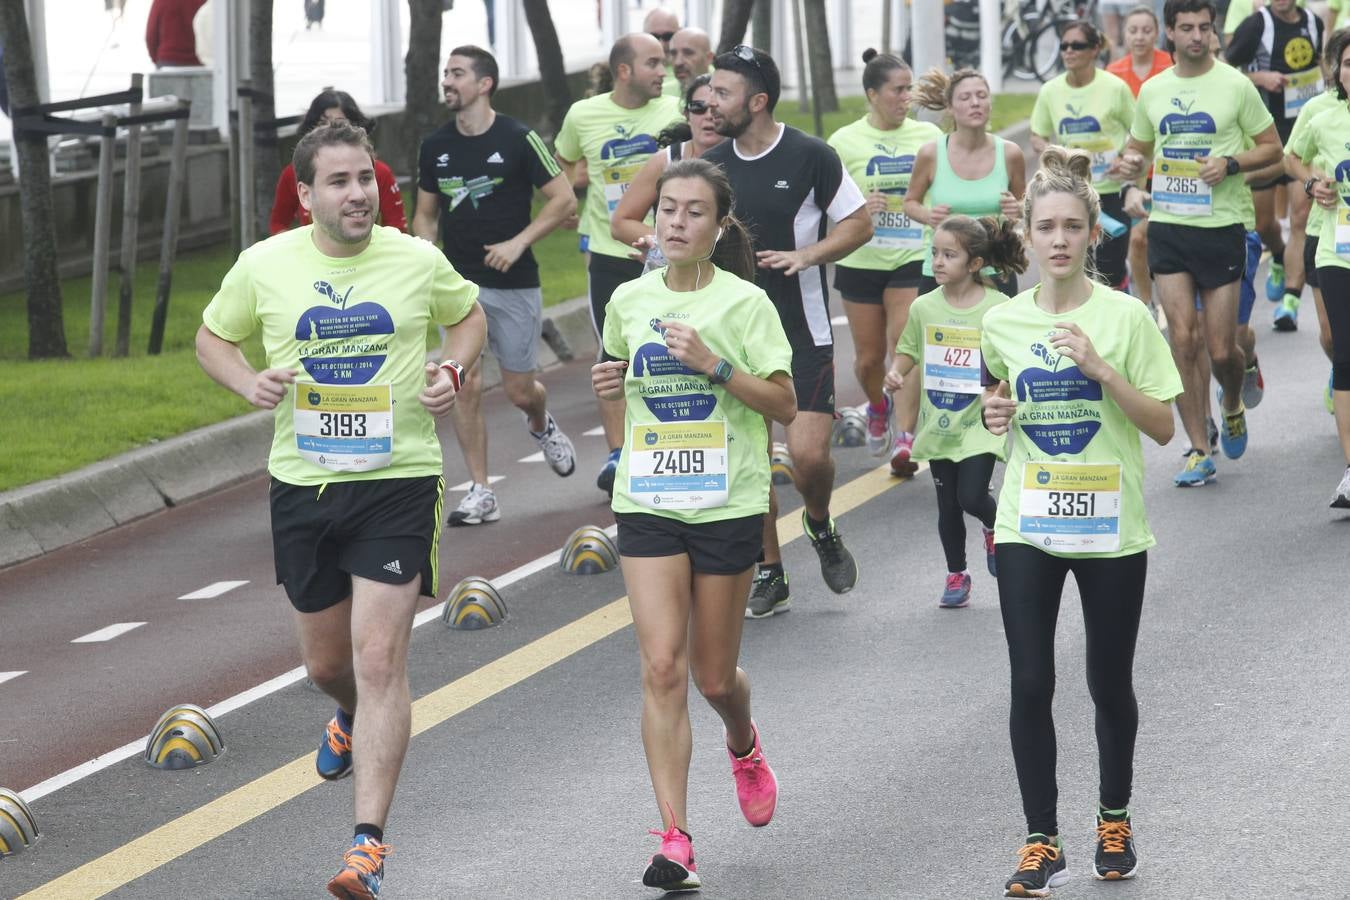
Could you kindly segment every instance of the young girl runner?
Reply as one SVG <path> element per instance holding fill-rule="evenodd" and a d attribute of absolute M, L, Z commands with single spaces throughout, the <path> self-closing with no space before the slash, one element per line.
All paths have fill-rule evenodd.
<path fill-rule="evenodd" d="M 883 389 L 888 349 L 894 347 L 905 326 L 909 308 L 917 296 L 927 244 L 923 223 L 911 221 L 902 208 L 916 154 L 924 144 L 943 137 L 936 125 L 909 118 L 913 72 L 902 59 L 870 48 L 862 54 L 865 65 L 862 81 L 868 102 L 867 115 L 838 129 L 828 140 L 848 172 L 867 197 L 867 209 L 876 227 L 870 241 L 836 263 L 834 287 L 840 292 L 855 347 L 854 373 L 867 398 L 867 447 L 878 458 L 892 451 L 892 402 Z"/>
<path fill-rule="evenodd" d="M 992 287 L 980 270 L 988 265 L 1001 275 L 1024 272 L 1027 262 L 1022 241 L 1011 222 L 955 216 L 945 220 L 934 230 L 932 260 L 934 276 L 941 287 L 915 300 L 896 348 L 896 358 L 885 382 L 889 391 L 904 390 L 897 450 L 928 461 L 938 496 L 938 529 L 949 572 L 940 602 L 941 608 L 962 608 L 968 606 L 972 579 L 966 568 L 965 513 L 982 523 L 988 570 L 996 576 L 993 533 L 997 505 L 989 490 L 996 459 L 1004 459 L 1006 440 L 978 427 L 980 412 L 980 328 L 986 313 L 1009 298 Z"/>
<path fill-rule="evenodd" d="M 751 239 L 731 214 L 732 190 L 721 169 L 703 159 L 672 161 L 657 183 L 656 236 L 668 264 L 618 288 L 610 302 L 604 330 L 605 360 L 592 368 L 596 395 L 626 401 L 626 434 L 616 476 L 613 506 L 618 524 L 618 547 L 640 651 L 643 688 L 642 738 L 662 823 L 660 849 L 645 870 L 642 883 L 671 892 L 700 886 L 686 815 L 687 782 L 692 746 L 687 697 L 688 676 L 725 723 L 725 740 L 741 810 L 752 826 L 768 824 L 776 806 L 777 784 L 751 717 L 749 680 L 736 663 L 752 571 L 760 553 L 770 479 L 766 417 L 786 425 L 795 417 L 796 399 L 790 372 L 792 352 L 774 305 L 755 283 Z"/>
<path fill-rule="evenodd" d="M 1054 637 L 1065 576 L 1073 572 L 1081 597 L 1087 644 L 1087 678 L 1095 709 L 1100 775 L 1095 876 L 1101 879 L 1132 878 L 1137 865 L 1129 810 L 1138 710 L 1132 686 L 1132 665 L 1144 594 L 1148 548 L 1155 544 L 1143 508 L 1143 460 L 1139 432 L 1165 445 L 1175 431 L 1170 403 L 1183 389 L 1165 339 L 1141 302 L 1091 280 L 1084 268 L 1092 245 L 1099 237 L 1099 200 L 1091 185 L 1091 157 L 1083 151 L 1049 147 L 1028 187 L 1024 210 L 1031 247 L 1043 278 L 1041 284 L 990 311 L 983 320 L 982 347 L 986 376 L 983 420 L 991 434 L 1014 434 L 995 527 L 999 593 L 1011 670 L 1011 742 L 1028 831 L 1017 870 L 1005 885 L 1006 897 L 1045 896 L 1068 876 L 1057 820 L 1056 747 L 1051 708 L 1055 682 Z"/>

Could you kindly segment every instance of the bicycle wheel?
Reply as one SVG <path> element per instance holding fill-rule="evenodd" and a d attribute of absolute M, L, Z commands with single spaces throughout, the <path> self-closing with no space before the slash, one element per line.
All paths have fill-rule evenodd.
<path fill-rule="evenodd" d="M 1076 19 L 1055 19 L 1040 25 L 1032 32 L 1032 36 L 1027 45 L 1027 63 L 1037 79 L 1042 82 L 1046 82 L 1064 70 L 1059 44 L 1063 32 L 1068 25 L 1076 23 Z"/>
<path fill-rule="evenodd" d="M 1018 23 L 1010 23 L 1005 29 L 1003 36 L 1003 59 L 1005 79 L 1011 77 L 1023 80 L 1033 80 L 1036 76 L 1029 64 L 1027 49 L 1030 32 L 1028 28 L 1025 38 Z"/>

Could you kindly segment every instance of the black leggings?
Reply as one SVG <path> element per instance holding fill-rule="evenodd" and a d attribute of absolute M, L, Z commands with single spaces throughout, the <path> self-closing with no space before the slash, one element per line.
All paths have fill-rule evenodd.
<path fill-rule="evenodd" d="M 1056 741 L 1051 708 L 1055 684 L 1054 634 L 1066 574 L 1073 571 L 1081 596 L 1086 635 L 1087 682 L 1094 705 L 1100 772 L 1100 803 L 1106 809 L 1124 809 L 1130 801 L 1134 747 L 1138 724 L 1138 708 L 1132 686 L 1132 667 L 1146 580 L 1147 556 L 1145 552 L 1117 558 L 1067 558 L 1054 556 L 1026 544 L 1001 543 L 996 546 L 1000 603 L 1009 652 L 1011 675 L 1010 734 L 1016 770 L 1029 834 L 1057 835 Z"/>
<path fill-rule="evenodd" d="M 932 459 L 929 464 L 937 494 L 938 508 L 938 529 L 949 572 L 958 573 L 966 570 L 966 531 L 963 514 L 968 514 L 980 520 L 986 528 L 992 529 L 995 523 L 996 503 L 989 490 L 996 458 L 993 454 L 981 454 L 958 462 L 942 459 Z"/>
<path fill-rule="evenodd" d="M 1317 268 L 1317 278 L 1320 284 L 1329 327 L 1332 335 L 1332 388 L 1337 391 L 1350 391 L 1350 270 L 1336 265 Z"/>

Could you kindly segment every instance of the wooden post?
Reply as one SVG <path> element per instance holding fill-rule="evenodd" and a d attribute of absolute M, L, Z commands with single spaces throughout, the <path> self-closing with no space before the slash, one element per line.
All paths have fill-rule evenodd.
<path fill-rule="evenodd" d="M 892 32 L 893 28 L 892 21 L 894 0 L 883 0 L 882 9 L 882 47 L 881 52 L 889 55 L 892 51 Z"/>
<path fill-rule="evenodd" d="M 132 314 L 135 270 L 138 247 L 139 208 L 141 175 L 141 124 L 131 124 L 127 136 L 127 150 L 124 174 L 124 202 L 121 238 L 121 276 L 115 349 L 113 353 L 114 357 L 126 357 L 129 353 L 129 346 Z M 131 90 L 141 90 L 144 75 L 136 73 L 131 76 Z M 129 116 L 138 116 L 143 109 L 140 101 L 129 104 Z"/>
<path fill-rule="evenodd" d="M 185 114 L 175 121 L 171 163 L 167 196 L 158 280 L 148 350 L 150 355 L 158 355 L 162 348 L 173 268 L 175 261 L 179 220 L 184 186 L 186 179 L 186 156 L 189 120 L 186 114 L 190 110 L 190 100 L 179 99 L 179 107 Z"/>
<path fill-rule="evenodd" d="M 238 98 L 239 192 L 240 241 L 241 249 L 249 248 L 255 241 L 256 225 L 254 218 L 254 180 L 253 176 L 255 148 L 253 106 L 251 94 L 246 91 Z M 240 88 L 251 89 L 252 81 L 240 81 Z"/>
<path fill-rule="evenodd" d="M 102 355 L 110 242 L 113 182 L 113 159 L 115 151 L 115 133 L 117 118 L 114 114 L 105 113 L 100 120 L 105 132 L 100 141 L 100 155 L 98 173 L 92 277 L 89 353 L 92 358 Z"/>

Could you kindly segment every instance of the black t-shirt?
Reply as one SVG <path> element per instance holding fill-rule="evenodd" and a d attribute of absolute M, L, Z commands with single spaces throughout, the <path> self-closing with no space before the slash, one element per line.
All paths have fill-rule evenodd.
<path fill-rule="evenodd" d="M 847 175 L 837 154 L 826 142 L 785 124 L 779 139 L 769 150 L 751 160 L 740 156 L 731 138 L 704 152 L 702 158 L 720 165 L 728 175 L 733 191 L 733 212 L 752 234 L 755 250 L 797 250 L 816 243 L 826 235 L 827 217 L 837 222 L 865 204 L 858 186 Z M 824 265 L 790 276 L 777 269 L 757 268 L 756 282 L 774 302 L 794 351 L 833 344 Z"/>
<path fill-rule="evenodd" d="M 522 122 L 499 113 L 490 128 L 481 135 L 467 136 L 460 133 L 454 119 L 422 141 L 419 159 L 419 189 L 437 193 L 440 208 L 439 229 L 444 253 L 460 274 L 483 287 L 504 289 L 539 287 L 538 266 L 529 248 L 505 274 L 486 266 L 484 246 L 512 238 L 529 224 L 533 191 L 556 177 L 561 170 L 539 136 Z"/>
<path fill-rule="evenodd" d="M 1253 71 L 1272 71 L 1288 74 L 1315 71 L 1318 67 L 1322 49 L 1322 28 L 1306 10 L 1298 9 L 1299 17 L 1295 22 L 1287 22 L 1265 10 L 1254 13 L 1238 25 L 1224 55 L 1232 66 Z M 1258 90 L 1281 130 L 1281 135 L 1286 141 L 1296 115 L 1285 118 L 1285 91 Z M 1267 22 L 1273 23 L 1273 40 L 1268 50 L 1263 41 Z"/>

